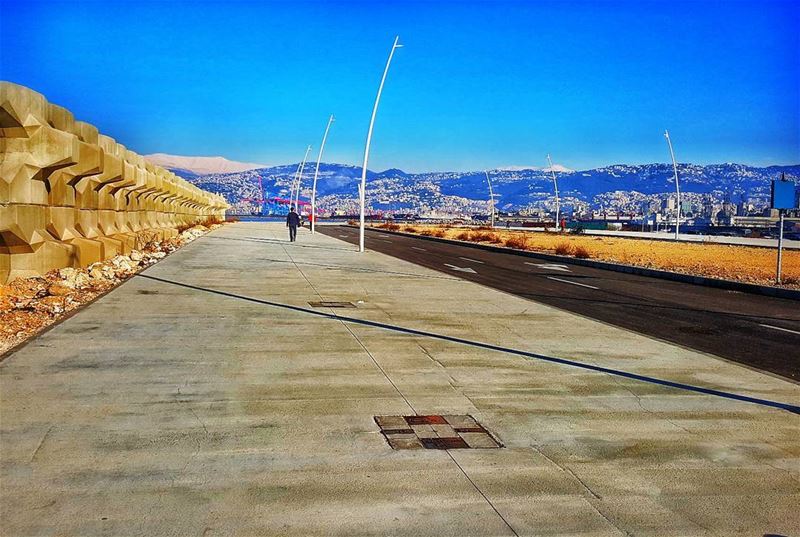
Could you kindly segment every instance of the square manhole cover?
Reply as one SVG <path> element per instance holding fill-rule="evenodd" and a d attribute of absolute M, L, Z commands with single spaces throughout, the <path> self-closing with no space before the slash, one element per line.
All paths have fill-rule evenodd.
<path fill-rule="evenodd" d="M 357 307 L 351 302 L 343 301 L 311 301 L 307 303 L 312 307 L 319 308 L 325 307 L 332 308 L 353 308 Z"/>
<path fill-rule="evenodd" d="M 375 420 L 392 449 L 440 449 L 499 448 L 503 446 L 470 415 L 431 415 L 423 416 L 416 415 L 412 416 L 375 416 Z"/>

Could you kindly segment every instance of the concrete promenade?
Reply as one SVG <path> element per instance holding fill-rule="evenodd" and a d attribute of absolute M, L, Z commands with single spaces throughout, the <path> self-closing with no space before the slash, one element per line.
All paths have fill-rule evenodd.
<path fill-rule="evenodd" d="M 184 247 L 0 362 L 0 535 L 156 536 L 377 535 L 749 536 L 800 535 L 800 415 L 783 410 L 623 377 L 628 373 L 800 406 L 800 386 L 757 371 L 529 301 L 374 252 L 359 254 L 345 242 L 303 230 L 291 245 L 281 224 L 240 223 L 226 226 Z M 373 418 L 377 415 L 471 414 L 505 446 L 499 449 L 391 450 Z M 312 301 L 350 301 L 357 307 L 345 309 L 310 307 Z M 549 357 L 604 367 L 620 374 L 591 371 L 576 365 L 552 363 Z M 508 350 L 490 350 L 469 342 L 485 342 Z M 378 322 L 372 326 L 340 318 Z"/>

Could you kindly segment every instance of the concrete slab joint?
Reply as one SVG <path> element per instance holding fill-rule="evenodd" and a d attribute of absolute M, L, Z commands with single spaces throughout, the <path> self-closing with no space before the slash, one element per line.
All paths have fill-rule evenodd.
<path fill-rule="evenodd" d="M 83 266 L 129 252 L 146 233 L 148 237 L 164 238 L 176 235 L 177 226 L 198 223 L 213 218 L 223 218 L 228 205 L 223 197 L 200 189 L 164 169 L 146 162 L 144 158 L 98 132 L 93 125 L 75 120 L 69 111 L 46 100 L 44 96 L 25 87 L 0 80 L 0 285 L 18 277 L 39 276 L 52 269 Z"/>

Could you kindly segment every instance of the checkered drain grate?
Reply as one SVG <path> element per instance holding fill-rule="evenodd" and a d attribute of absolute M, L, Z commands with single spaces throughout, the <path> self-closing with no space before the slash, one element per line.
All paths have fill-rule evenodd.
<path fill-rule="evenodd" d="M 339 301 L 313 301 L 307 303 L 312 307 L 319 308 L 323 307 L 334 308 L 353 308 L 357 307 L 351 302 Z"/>
<path fill-rule="evenodd" d="M 392 449 L 442 449 L 499 448 L 503 446 L 470 415 L 436 415 L 416 416 L 375 416 L 375 420 Z"/>

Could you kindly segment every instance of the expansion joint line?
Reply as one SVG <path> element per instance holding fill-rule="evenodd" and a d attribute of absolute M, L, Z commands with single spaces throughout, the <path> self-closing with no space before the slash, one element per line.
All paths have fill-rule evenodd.
<path fill-rule="evenodd" d="M 379 370 L 401 398 L 402 398 L 415 416 L 419 413 L 416 410 L 385 370 L 378 362 L 363 342 L 344 319 L 340 319 L 335 311 L 329 308 L 331 315 L 337 319 L 342 324 L 358 343 L 370 358 L 375 366 Z M 519 537 L 518 533 L 498 510 L 487 496 L 477 485 L 458 462 L 449 450 L 445 450 L 449 457 L 466 479 L 504 523 L 515 537 Z M 320 300 L 324 300 L 324 298 L 300 267 L 288 251 L 284 245 L 283 247 L 284 251 L 288 258 L 305 280 Z M 444 368 L 442 364 L 433 358 L 423 346 L 417 343 L 426 355 Z"/>
<path fill-rule="evenodd" d="M 446 450 L 446 452 L 450 458 L 473 487 L 483 498 L 486 502 L 511 531 L 514 536 L 519 537 L 519 535 L 513 527 L 494 505 L 486 495 L 477 485 L 458 462 L 450 451 L 451 450 Z"/>
<path fill-rule="evenodd" d="M 383 375 L 396 392 L 404 401 L 411 410 L 414 415 L 417 415 L 417 411 L 384 369 L 378 362 L 360 338 L 356 335 L 348 324 L 343 319 L 339 318 L 337 314 L 333 309 L 329 308 L 330 314 L 340 322 L 342 326 L 346 329 L 357 342 L 369 357 L 375 366 Z M 282 246 L 284 252 L 295 267 L 320 300 L 324 302 L 324 298 L 300 267 L 287 250 L 285 246 Z"/>

